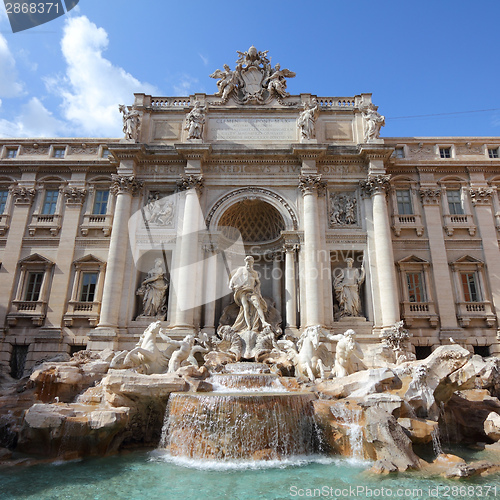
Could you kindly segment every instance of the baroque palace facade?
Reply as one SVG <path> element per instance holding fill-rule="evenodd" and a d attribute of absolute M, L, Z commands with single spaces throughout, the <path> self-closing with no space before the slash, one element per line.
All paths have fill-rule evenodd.
<path fill-rule="evenodd" d="M 271 65 L 266 54 L 252 47 L 241 54 L 233 71 L 226 65 L 211 76 L 217 79 L 218 92 L 214 95 L 196 94 L 189 97 L 155 97 L 136 93 L 133 107 L 122 106 L 125 138 L 11 139 L 0 141 L 0 363 L 16 377 L 39 360 L 60 353 L 73 353 L 80 349 L 131 348 L 150 321 L 159 319 L 173 338 L 200 331 L 210 335 L 231 318 L 232 296 L 228 283 L 231 271 L 242 265 L 245 255 L 252 255 L 261 278 L 261 290 L 274 321 L 286 334 L 297 335 L 304 327 L 319 324 L 336 334 L 353 327 L 362 343 L 376 343 L 383 332 L 403 319 L 418 358 L 427 355 L 433 347 L 454 341 L 481 355 L 498 355 L 500 324 L 500 137 L 465 137 L 379 138 L 384 120 L 366 93 L 352 97 L 320 97 L 309 94 L 288 95 L 285 82 L 295 74 Z"/>

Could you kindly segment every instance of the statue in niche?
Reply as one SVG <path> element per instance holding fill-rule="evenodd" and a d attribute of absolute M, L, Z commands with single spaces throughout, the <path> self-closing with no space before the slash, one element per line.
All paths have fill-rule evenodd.
<path fill-rule="evenodd" d="M 194 106 L 190 113 L 186 116 L 186 125 L 184 129 L 188 131 L 188 139 L 202 139 L 203 128 L 205 123 L 205 116 L 206 108 L 201 106 L 200 101 L 195 101 Z"/>
<path fill-rule="evenodd" d="M 142 282 L 140 287 L 136 293 L 143 296 L 143 310 L 142 317 L 155 317 L 163 320 L 166 313 L 166 292 L 169 285 L 163 265 L 163 260 L 158 257 L 155 261 L 154 267 L 148 272 L 146 279 Z"/>
<path fill-rule="evenodd" d="M 379 138 L 380 134 L 381 127 L 385 125 L 385 117 L 381 115 L 377 112 L 378 107 L 371 103 L 361 108 L 362 113 L 364 118 L 364 127 L 365 135 L 364 137 L 365 143 L 368 143 Z"/>
<path fill-rule="evenodd" d="M 287 85 L 286 78 L 293 78 L 297 74 L 287 69 L 281 70 L 280 64 L 276 64 L 274 70 L 267 78 L 267 89 L 271 94 L 275 93 L 282 98 L 286 97 L 290 95 L 286 90 Z"/>
<path fill-rule="evenodd" d="M 354 330 L 348 329 L 343 334 L 331 335 L 328 338 L 333 341 L 338 341 L 336 348 L 334 369 L 331 374 L 337 377 L 344 377 L 356 372 L 353 362 L 353 358 L 356 357 L 361 360 L 364 356 L 360 346 L 356 339 L 356 334 Z"/>
<path fill-rule="evenodd" d="M 123 116 L 123 131 L 126 139 L 137 141 L 138 139 L 140 124 L 140 112 L 133 108 L 129 108 L 124 105 L 119 105 L 119 110 Z"/>
<path fill-rule="evenodd" d="M 218 91 L 215 95 L 222 97 L 222 101 L 226 103 L 231 93 L 236 89 L 240 82 L 238 75 L 241 70 L 241 65 L 237 65 L 236 71 L 232 71 L 228 65 L 224 63 L 224 71 L 218 69 L 213 73 L 209 76 L 212 78 L 218 78 L 221 80 L 217 81 Z"/>
<path fill-rule="evenodd" d="M 267 310 L 267 305 L 261 294 L 260 287 L 260 280 L 258 274 L 253 268 L 254 260 L 250 255 L 245 258 L 245 265 L 236 269 L 229 282 L 229 286 L 234 293 L 234 301 L 240 308 L 239 313 L 232 327 L 233 332 L 248 331 L 260 331 L 267 326 L 272 326 L 265 320 L 265 313 Z"/>
<path fill-rule="evenodd" d="M 318 117 L 319 113 L 319 107 L 316 99 L 312 99 L 312 106 L 308 103 L 304 103 L 303 110 L 300 114 L 297 123 L 300 129 L 302 138 L 307 140 L 315 138 L 315 123 Z"/>
<path fill-rule="evenodd" d="M 157 192 L 153 193 L 150 193 L 148 197 L 148 202 L 144 209 L 144 216 L 148 224 L 166 226 L 172 223 L 174 212 L 173 203 L 166 197 Z"/>
<path fill-rule="evenodd" d="M 330 204 L 331 208 L 330 213 L 330 226 L 332 227 L 338 225 L 353 225 L 357 224 L 357 200 L 355 194 L 350 195 L 344 194 L 332 194 L 330 197 Z"/>
<path fill-rule="evenodd" d="M 360 287 L 365 278 L 365 273 L 363 265 L 361 269 L 353 268 L 354 259 L 349 258 L 346 259 L 347 267 L 340 271 L 340 273 L 335 277 L 334 284 L 334 289 L 340 309 L 340 313 L 341 317 L 351 316 L 352 317 L 357 317 L 361 316 L 361 310 Z"/>

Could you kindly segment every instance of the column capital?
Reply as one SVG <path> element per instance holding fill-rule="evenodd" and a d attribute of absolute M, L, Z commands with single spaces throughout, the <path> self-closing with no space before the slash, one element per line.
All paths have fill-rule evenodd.
<path fill-rule="evenodd" d="M 66 187 L 63 192 L 65 199 L 67 205 L 82 205 L 85 199 L 86 193 L 87 195 L 87 191 L 85 188 L 73 187 Z"/>
<path fill-rule="evenodd" d="M 360 181 L 360 186 L 363 192 L 368 196 L 380 193 L 384 194 L 389 187 L 389 183 L 391 176 L 387 174 L 378 174 L 376 175 L 369 175 L 367 179 Z"/>
<path fill-rule="evenodd" d="M 202 248 L 204 252 L 209 253 L 213 253 L 213 254 L 217 253 L 219 248 L 217 243 L 213 242 L 205 242 L 207 243 L 203 243 Z"/>
<path fill-rule="evenodd" d="M 299 184 L 298 186 L 301 190 L 303 195 L 317 193 L 319 197 L 325 194 L 325 192 L 327 183 L 321 179 L 321 175 L 301 175 L 299 178 Z"/>
<path fill-rule="evenodd" d="M 142 181 L 138 181 L 134 175 L 127 176 L 125 175 L 112 174 L 112 184 L 110 190 L 112 194 L 116 196 L 116 195 L 125 193 L 129 193 L 133 196 L 137 195 L 139 191 L 143 184 Z"/>
<path fill-rule="evenodd" d="M 35 189 L 25 187 L 17 186 L 10 189 L 13 196 L 15 205 L 31 205 L 33 201 L 36 191 Z"/>
<path fill-rule="evenodd" d="M 486 188 L 480 187 L 478 188 L 470 188 L 469 192 L 471 201 L 474 206 L 479 205 L 486 205 L 490 204 L 494 191 L 492 188 Z"/>
<path fill-rule="evenodd" d="M 300 243 L 295 242 L 285 241 L 282 247 L 283 252 L 290 254 L 291 252 L 292 254 L 298 252 L 300 249 Z"/>
<path fill-rule="evenodd" d="M 425 188 L 420 188 L 419 192 L 423 205 L 439 205 L 441 198 L 441 193 L 442 193 L 441 189 Z"/>
<path fill-rule="evenodd" d="M 189 190 L 194 188 L 198 194 L 201 194 L 204 186 L 204 177 L 201 175 L 197 175 L 189 174 L 187 175 L 181 175 L 181 178 L 177 182 L 177 186 L 179 191 L 184 191 Z"/>

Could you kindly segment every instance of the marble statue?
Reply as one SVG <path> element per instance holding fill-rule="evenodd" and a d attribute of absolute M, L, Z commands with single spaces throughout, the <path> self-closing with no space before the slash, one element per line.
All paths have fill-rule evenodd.
<path fill-rule="evenodd" d="M 408 341 L 412 335 L 408 330 L 404 328 L 404 321 L 395 322 L 397 323 L 386 331 L 385 330 L 382 342 L 393 350 L 395 355 L 397 365 L 401 364 L 408 361 L 414 361 L 416 358 L 415 354 L 408 350 Z"/>
<path fill-rule="evenodd" d="M 233 332 L 239 332 L 248 330 L 257 332 L 270 325 L 265 318 L 265 313 L 267 309 L 267 305 L 261 294 L 260 287 L 260 281 L 258 273 L 253 269 L 254 259 L 250 256 L 245 257 L 245 266 L 238 267 L 233 273 L 228 286 L 233 290 L 235 303 L 240 307 L 239 313 L 232 327 Z"/>
<path fill-rule="evenodd" d="M 133 108 L 128 109 L 126 105 L 119 105 L 119 110 L 123 116 L 123 130 L 126 139 L 137 141 L 138 139 L 140 124 L 140 112 Z"/>
<path fill-rule="evenodd" d="M 334 289 L 338 303 L 339 303 L 341 317 L 351 316 L 353 317 L 357 317 L 361 316 L 361 310 L 360 287 L 365 278 L 365 273 L 363 265 L 361 269 L 353 268 L 354 259 L 350 258 L 346 259 L 347 266 L 334 278 Z"/>
<path fill-rule="evenodd" d="M 281 69 L 280 64 L 276 64 L 274 69 L 269 77 L 267 77 L 267 88 L 271 94 L 276 93 L 280 97 L 284 98 L 290 95 L 286 90 L 287 85 L 286 78 L 293 78 L 297 74 L 287 69 Z"/>
<path fill-rule="evenodd" d="M 334 370 L 331 373 L 336 377 L 344 377 L 356 372 L 353 362 L 353 358 L 356 357 L 361 360 L 364 356 L 360 346 L 356 339 L 356 334 L 354 330 L 348 329 L 343 334 L 331 335 L 328 338 L 332 341 L 337 341 Z"/>
<path fill-rule="evenodd" d="M 379 138 L 380 134 L 381 127 L 385 125 L 385 117 L 381 115 L 377 112 L 378 107 L 371 103 L 361 109 L 364 119 L 364 139 L 366 143 L 368 143 Z"/>
<path fill-rule="evenodd" d="M 166 198 L 168 197 L 162 197 L 160 193 L 150 193 L 147 205 L 143 209 L 145 219 L 148 224 L 166 226 L 171 224 L 173 219 L 174 213 L 173 203 Z"/>
<path fill-rule="evenodd" d="M 188 131 L 188 139 L 202 139 L 203 128 L 205 123 L 205 116 L 206 108 L 201 106 L 200 101 L 195 101 L 193 109 L 189 113 L 186 118 L 186 124 L 184 129 Z"/>
<path fill-rule="evenodd" d="M 316 378 L 325 379 L 325 369 L 331 366 L 332 359 L 331 354 L 323 343 L 320 342 L 320 337 L 322 332 L 319 324 L 305 329 L 298 340 L 296 345 L 290 340 L 282 340 L 278 341 L 278 345 L 286 350 L 295 367 L 295 376 L 305 378 L 313 382 Z M 331 340 L 336 340 L 336 337 L 324 331 L 325 336 Z"/>
<path fill-rule="evenodd" d="M 312 106 L 308 103 L 304 103 L 303 110 L 300 114 L 297 123 L 300 129 L 302 138 L 307 140 L 315 138 L 315 123 L 318 117 L 319 113 L 319 107 L 316 99 L 312 99 Z"/>
<path fill-rule="evenodd" d="M 209 75 L 212 78 L 219 78 L 217 84 L 219 91 L 213 95 L 221 96 L 224 103 L 226 102 L 231 94 L 237 87 L 240 81 L 239 78 L 238 73 L 241 68 L 237 66 L 237 71 L 232 71 L 228 65 L 224 63 L 224 71 L 218 69 L 213 73 Z"/>
<path fill-rule="evenodd" d="M 195 337 L 192 335 L 188 335 L 181 341 L 172 341 L 173 345 L 179 346 L 178 348 L 171 356 L 168 366 L 168 373 L 175 373 L 182 365 L 186 361 L 190 358 L 192 351 L 195 346 Z M 197 361 L 195 366 L 198 366 Z"/>
<path fill-rule="evenodd" d="M 163 260 L 160 258 L 156 258 L 154 266 L 148 273 L 146 279 L 142 282 L 140 287 L 136 293 L 143 296 L 143 312 L 141 316 L 152 317 L 157 317 L 163 320 L 166 312 L 166 293 L 169 283 L 165 275 L 165 271 L 163 265 Z"/>
<path fill-rule="evenodd" d="M 110 368 L 120 369 L 135 368 L 139 372 L 145 374 L 150 374 L 163 373 L 167 370 L 169 362 L 168 356 L 157 347 L 156 338 L 161 329 L 161 322 L 157 321 L 150 324 L 145 330 L 134 348 L 130 351 L 122 351 L 116 354 L 110 364 Z"/>

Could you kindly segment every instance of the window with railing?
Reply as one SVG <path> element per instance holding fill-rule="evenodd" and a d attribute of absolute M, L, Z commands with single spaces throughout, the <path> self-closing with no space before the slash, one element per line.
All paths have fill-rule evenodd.
<path fill-rule="evenodd" d="M 450 215 L 460 215 L 464 214 L 463 204 L 462 203 L 461 190 L 447 190 L 447 198 Z"/>
<path fill-rule="evenodd" d="M 80 294 L 80 302 L 93 302 L 95 297 L 96 292 L 96 288 L 98 276 L 98 272 L 82 272 L 82 278 Z"/>
<path fill-rule="evenodd" d="M 107 212 L 107 208 L 109 196 L 109 190 L 96 190 L 95 195 L 92 213 L 94 215 L 105 215 Z"/>
<path fill-rule="evenodd" d="M 57 202 L 59 194 L 59 190 L 53 190 L 51 189 L 46 191 L 41 213 L 44 215 L 54 215 L 57 206 Z"/>
<path fill-rule="evenodd" d="M 398 215 L 409 215 L 413 214 L 413 209 L 411 197 L 411 193 L 409 189 L 397 189 L 396 192 L 397 203 Z"/>
<path fill-rule="evenodd" d="M 29 272 L 28 277 L 24 300 L 31 302 L 35 302 L 39 300 L 42 285 L 44 276 L 44 272 Z"/>
<path fill-rule="evenodd" d="M 466 272 L 461 274 L 461 280 L 464 297 L 465 302 L 477 302 L 481 301 L 480 293 L 479 293 L 477 273 L 475 272 Z"/>
<path fill-rule="evenodd" d="M 407 276 L 407 280 L 409 301 L 413 303 L 418 302 L 426 302 L 424 280 L 422 272 L 408 272 L 406 276 Z"/>

